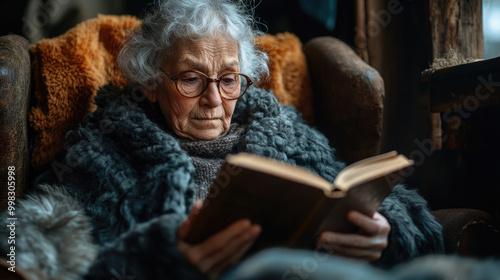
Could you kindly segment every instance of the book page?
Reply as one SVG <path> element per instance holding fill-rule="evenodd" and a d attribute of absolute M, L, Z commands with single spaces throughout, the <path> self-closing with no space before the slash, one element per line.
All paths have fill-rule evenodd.
<path fill-rule="evenodd" d="M 234 165 L 246 168 L 280 177 L 303 184 L 312 186 L 330 192 L 332 189 L 332 184 L 320 176 L 306 169 L 275 160 L 246 153 L 241 153 L 236 155 L 227 155 L 226 161 Z"/>
<path fill-rule="evenodd" d="M 366 159 L 347 167 L 339 173 L 334 183 L 335 188 L 345 191 L 352 187 L 386 175 L 413 165 L 413 161 L 409 160 L 403 155 L 399 155 L 395 152 L 391 152 Z"/>

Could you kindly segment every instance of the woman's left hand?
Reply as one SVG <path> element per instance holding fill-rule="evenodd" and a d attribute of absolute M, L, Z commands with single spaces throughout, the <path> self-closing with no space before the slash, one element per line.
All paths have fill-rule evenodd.
<path fill-rule="evenodd" d="M 356 211 L 350 211 L 347 216 L 349 221 L 360 228 L 360 232 L 353 234 L 347 234 L 325 231 L 318 237 L 317 247 L 323 249 L 332 254 L 348 257 L 361 260 L 374 261 L 380 258 L 383 250 L 388 246 L 388 236 L 391 228 L 386 218 L 377 212 L 371 218 Z"/>

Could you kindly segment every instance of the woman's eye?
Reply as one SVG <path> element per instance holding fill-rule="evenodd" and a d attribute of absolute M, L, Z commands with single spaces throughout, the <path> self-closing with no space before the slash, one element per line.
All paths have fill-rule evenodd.
<path fill-rule="evenodd" d="M 188 84 L 192 83 L 196 83 L 200 82 L 202 78 L 198 74 L 189 72 L 183 74 L 179 77 L 181 82 L 184 83 L 188 83 Z"/>
<path fill-rule="evenodd" d="M 191 77 L 193 78 L 186 78 L 181 81 L 186 82 L 195 82 L 200 79 L 196 77 Z"/>
<path fill-rule="evenodd" d="M 236 82 L 235 79 L 228 78 L 224 78 L 223 80 L 222 78 L 222 82 L 229 85 Z"/>
<path fill-rule="evenodd" d="M 221 82 L 225 84 L 226 85 L 232 85 L 236 84 L 239 80 L 237 75 L 231 74 L 224 76 L 221 78 Z"/>

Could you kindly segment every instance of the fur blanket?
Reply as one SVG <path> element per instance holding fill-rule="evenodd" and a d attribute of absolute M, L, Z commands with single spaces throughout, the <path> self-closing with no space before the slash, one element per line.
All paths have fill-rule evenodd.
<path fill-rule="evenodd" d="M 77 126 L 86 114 L 95 110 L 93 99 L 99 88 L 110 83 L 122 88 L 128 83 L 115 62 L 123 42 L 131 31 L 139 28 L 141 21 L 132 16 L 99 15 L 78 25 L 59 37 L 41 40 L 31 47 L 33 62 L 32 66 L 34 74 L 36 105 L 31 108 L 30 123 L 36 133 L 35 145 L 31 158 L 31 164 L 38 170 L 52 161 L 62 150 L 65 133 Z M 260 87 L 273 91 L 280 102 L 296 106 L 308 120 L 312 122 L 312 95 L 306 59 L 302 51 L 302 44 L 296 36 L 288 33 L 273 35 L 265 35 L 256 38 L 257 46 L 269 54 L 270 62 L 270 78 L 261 83 Z"/>
<path fill-rule="evenodd" d="M 127 31 L 137 28 L 140 23 L 134 16 L 99 16 L 98 18 L 86 21 L 56 38 L 41 40 L 31 47 L 32 59 L 32 66 L 35 88 L 36 105 L 32 107 L 30 117 L 30 124 L 36 132 L 36 142 L 31 159 L 33 167 L 40 168 L 54 159 L 55 155 L 61 151 L 65 133 L 79 123 L 86 114 L 94 110 L 93 98 L 98 88 L 109 83 L 122 87 L 127 83 L 125 78 L 115 63 L 121 44 L 127 35 Z"/>
<path fill-rule="evenodd" d="M 19 218 L 14 228 L 15 234 L 14 243 L 0 242 L 0 250 L 4 257 L 10 250 L 10 246 L 14 246 L 16 256 L 13 270 L 20 270 L 32 280 L 78 279 L 87 272 L 98 253 L 98 246 L 94 244 L 90 233 L 92 229 L 90 221 L 79 202 L 69 196 L 65 190 L 54 186 L 38 186 L 38 194 L 25 196 L 18 204 L 16 214 Z M 9 228 L 4 226 L 0 228 L 0 236 L 9 236 Z M 3 212 L 1 216 L 2 220 L 7 221 L 7 212 Z"/>
<path fill-rule="evenodd" d="M 94 113 L 87 116 L 76 131 L 70 135 L 65 157 L 55 162 L 51 169 L 38 179 L 38 184 L 49 183 L 63 187 L 70 195 L 82 203 L 85 211 L 92 221 L 94 242 L 100 246 L 100 251 L 87 275 L 89 279 L 109 279 L 123 274 L 132 275 L 140 279 L 191 279 L 204 278 L 195 269 L 183 259 L 175 244 L 176 229 L 190 211 L 193 204 L 195 186 L 193 178 L 196 171 L 187 153 L 180 148 L 177 138 L 166 130 L 161 117 L 156 117 L 149 103 L 139 91 L 130 90 L 121 93 L 117 88 L 105 88 L 96 100 L 99 107 Z M 331 181 L 345 165 L 335 159 L 335 153 L 324 136 L 306 124 L 297 111 L 291 106 L 280 105 L 270 91 L 253 88 L 237 103 L 233 120 L 246 128 L 236 152 L 248 152 L 269 157 L 307 168 Z M 423 254 L 443 251 L 441 228 L 428 211 L 426 203 L 415 191 L 408 190 L 399 185 L 385 201 L 379 210 L 388 220 L 392 228 L 389 244 L 378 264 L 384 266 L 390 266 Z M 72 248 L 57 248 L 61 250 L 53 250 L 51 258 L 62 261 L 67 254 L 71 254 Z M 41 263 L 46 260 L 25 249 L 18 254 L 26 254 L 26 258 L 36 258 L 30 263 Z M 77 274 L 85 270 L 93 254 L 89 255 L 81 261 L 82 267 L 75 267 L 73 273 Z M 59 264 L 54 267 L 42 267 L 40 273 L 47 273 L 60 268 Z M 54 247 L 53 240 L 39 239 L 44 247 Z M 44 231 L 24 231 L 34 239 Z M 71 262 L 79 262 L 77 254 Z"/>

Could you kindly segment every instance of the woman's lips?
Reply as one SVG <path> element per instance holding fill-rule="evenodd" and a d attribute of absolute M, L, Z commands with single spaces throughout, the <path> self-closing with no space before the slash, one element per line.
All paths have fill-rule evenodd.
<path fill-rule="evenodd" d="M 221 121 L 221 118 L 195 118 L 194 121 L 202 123 L 211 123 Z"/>
<path fill-rule="evenodd" d="M 222 118 L 218 117 L 216 118 L 193 118 L 196 120 L 203 120 L 201 121 L 206 120 L 219 120 Z"/>

